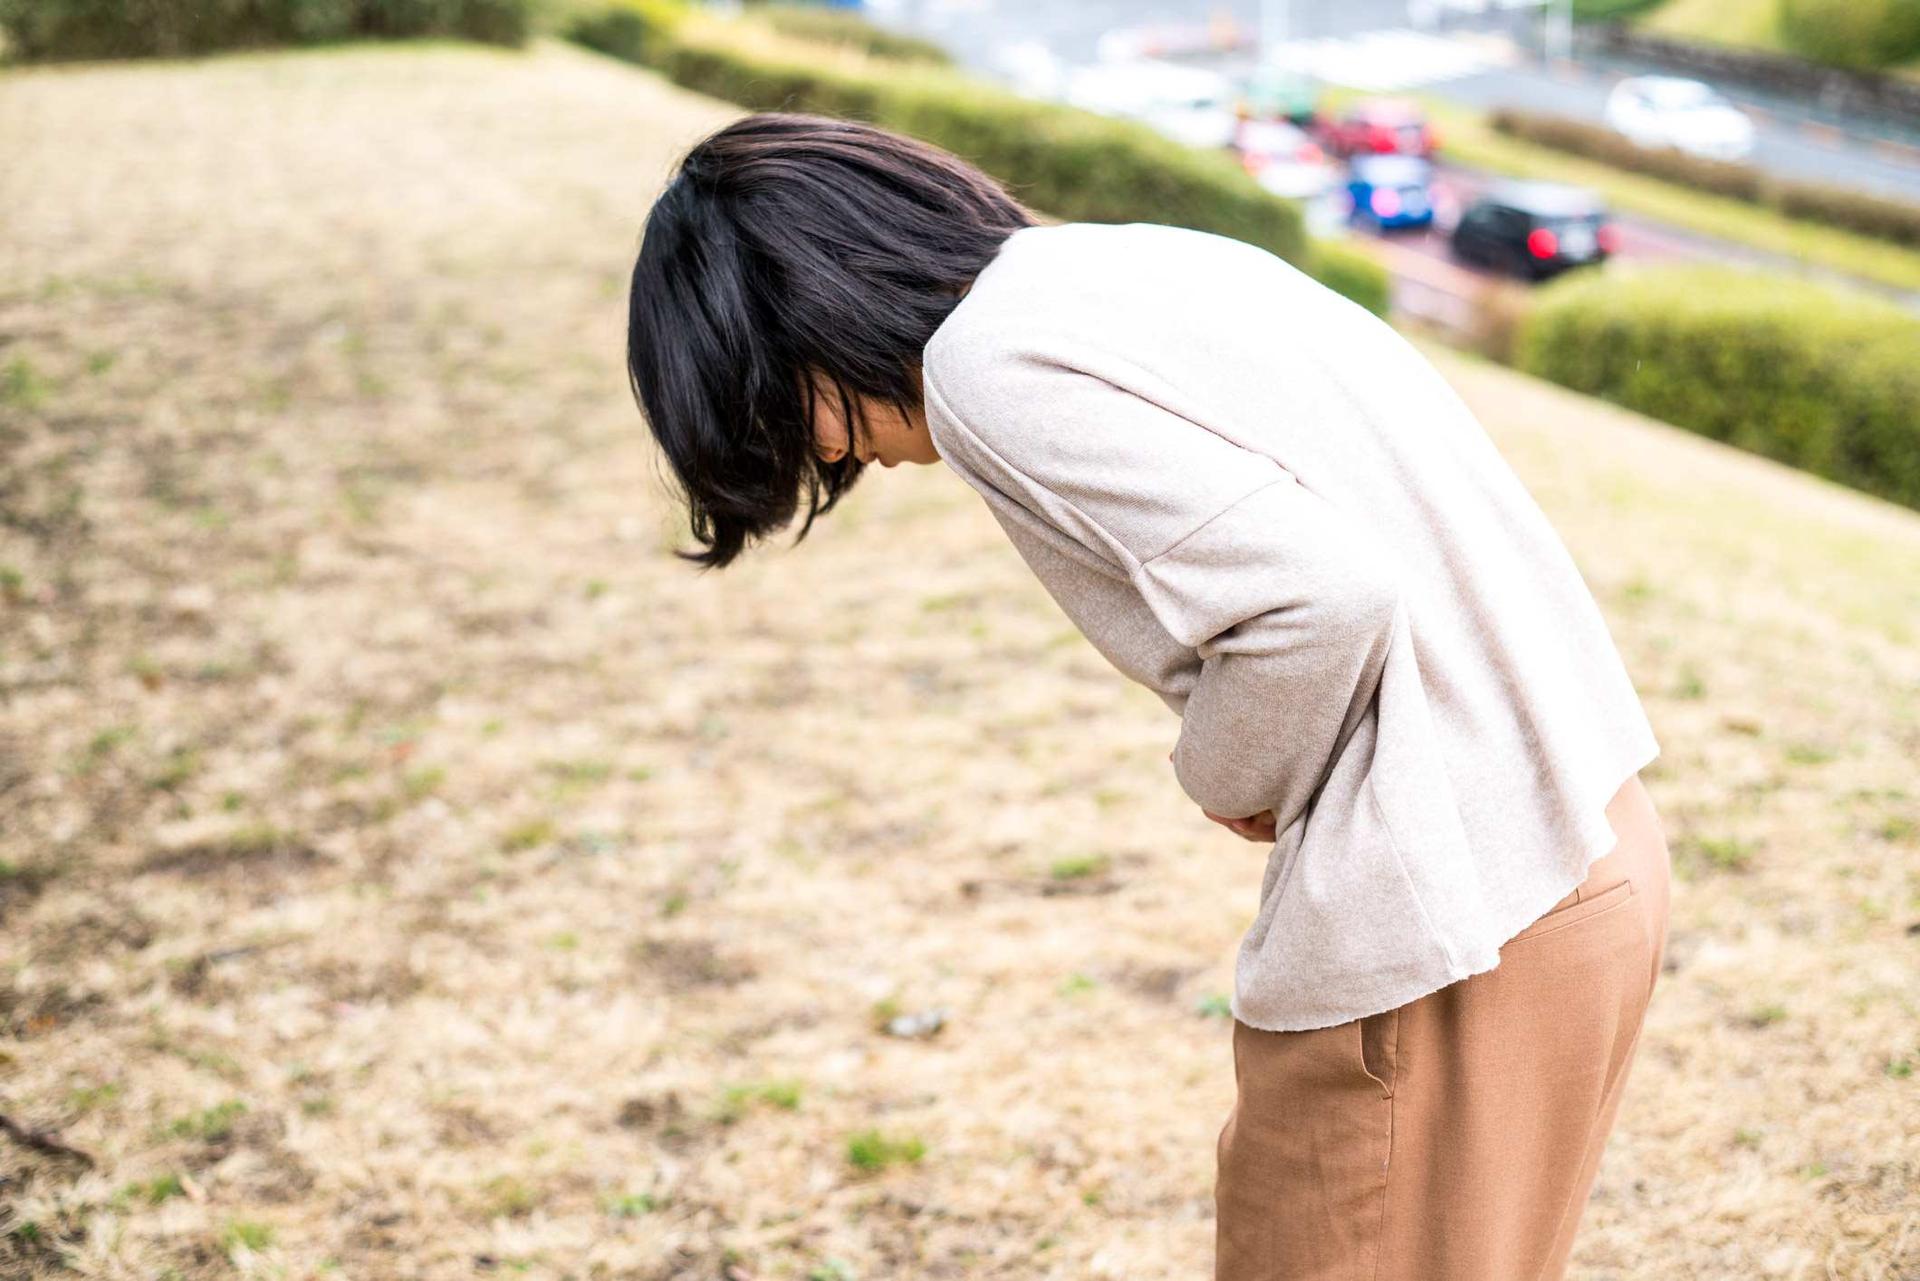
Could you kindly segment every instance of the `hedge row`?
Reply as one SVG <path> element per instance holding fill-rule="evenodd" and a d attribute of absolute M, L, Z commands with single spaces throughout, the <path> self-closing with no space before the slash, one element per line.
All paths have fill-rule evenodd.
<path fill-rule="evenodd" d="M 1902 504 L 1920 506 L 1920 317 L 1877 299 L 1843 293 L 1800 280 L 1742 273 L 1722 267 L 1698 267 L 1622 276 L 1611 273 L 1578 273 L 1538 291 L 1514 338 L 1514 364 L 1530 373 Z"/>
<path fill-rule="evenodd" d="M 1899 244 L 1920 247 L 1920 205 L 1879 197 L 1847 188 L 1777 178 L 1752 165 L 1702 158 L 1670 148 L 1651 149 L 1639 146 L 1610 128 L 1564 117 L 1503 107 L 1492 111 L 1489 123 L 1500 133 L 1713 194 L 1769 208 L 1789 217 L 1816 222 Z"/>
<path fill-rule="evenodd" d="M 1794 52 L 1818 62 L 1861 70 L 1893 66 L 1920 56 L 1920 0 L 1778 0 L 1779 29 L 1782 42 Z"/>
<path fill-rule="evenodd" d="M 753 109 L 806 111 L 860 120 L 927 140 L 968 159 L 1005 183 L 1025 203 L 1063 221 L 1149 221 L 1192 227 L 1256 244 L 1298 265 L 1378 314 L 1385 314 L 1388 288 L 1384 269 L 1358 253 L 1309 244 L 1297 206 L 1264 190 L 1227 154 L 1183 146 L 1144 125 L 1015 95 L 947 68 L 882 59 L 858 64 L 821 55 L 806 43 L 782 41 L 750 18 L 729 20 L 693 14 L 671 0 L 621 0 L 573 25 L 570 36 L 592 48 L 654 68 L 679 85 Z"/>
<path fill-rule="evenodd" d="M 851 11 L 804 3 L 748 3 L 753 15 L 782 34 L 822 43 L 855 47 L 875 56 L 952 66 L 953 58 L 944 47 L 934 42 L 880 27 Z"/>
<path fill-rule="evenodd" d="M 1658 6 L 1664 0 L 1572 0 L 1572 11 L 1575 19 L 1584 22 L 1613 21 L 1629 17 Z"/>
<path fill-rule="evenodd" d="M 510 45 L 523 44 L 529 29 L 529 0 L 0 0 L 0 26 L 12 57 L 23 60 L 47 60 L 189 55 L 230 48 L 314 43 L 368 37 L 456 36 Z"/>

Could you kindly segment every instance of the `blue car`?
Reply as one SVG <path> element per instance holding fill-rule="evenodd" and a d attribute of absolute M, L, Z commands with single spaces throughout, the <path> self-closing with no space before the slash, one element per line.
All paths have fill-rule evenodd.
<path fill-rule="evenodd" d="M 1431 184 L 1432 165 L 1426 161 L 1408 155 L 1358 156 L 1351 162 L 1347 187 L 1351 202 L 1351 220 L 1379 231 L 1430 226 L 1434 218 Z"/>

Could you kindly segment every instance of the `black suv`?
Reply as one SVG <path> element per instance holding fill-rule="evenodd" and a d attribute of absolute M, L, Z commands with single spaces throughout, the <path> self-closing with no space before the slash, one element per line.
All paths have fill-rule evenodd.
<path fill-rule="evenodd" d="M 1465 261 L 1480 263 L 1539 281 L 1575 266 L 1600 263 L 1616 249 L 1619 236 L 1598 196 L 1583 189 L 1555 183 L 1513 181 L 1493 186 L 1465 210 L 1451 235 L 1454 255 Z"/>

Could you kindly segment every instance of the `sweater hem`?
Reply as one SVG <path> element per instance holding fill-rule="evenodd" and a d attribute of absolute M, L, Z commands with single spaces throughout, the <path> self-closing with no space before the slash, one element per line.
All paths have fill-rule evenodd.
<path fill-rule="evenodd" d="M 1256 1030 L 1279 1032 L 1315 1030 L 1347 1023 L 1408 1004 L 1452 984 L 1495 969 L 1500 961 L 1500 948 L 1552 908 L 1591 874 L 1591 866 L 1612 851 L 1619 839 L 1603 809 L 1622 784 L 1659 755 L 1659 744 L 1650 736 L 1645 736 L 1633 756 L 1635 764 L 1613 781 L 1610 790 L 1599 801 L 1601 809 L 1597 819 L 1589 823 L 1583 834 L 1584 854 L 1580 871 L 1570 882 L 1557 877 L 1536 910 L 1530 906 L 1515 925 L 1503 919 L 1492 932 L 1499 941 L 1490 945 L 1483 942 L 1469 948 L 1465 957 L 1438 977 L 1430 974 L 1417 975 L 1389 987 L 1386 1004 L 1370 1003 L 1371 1008 L 1331 1013 L 1322 1012 L 1264 1021 L 1247 1017 L 1237 986 L 1228 1003 L 1234 1019 Z"/>

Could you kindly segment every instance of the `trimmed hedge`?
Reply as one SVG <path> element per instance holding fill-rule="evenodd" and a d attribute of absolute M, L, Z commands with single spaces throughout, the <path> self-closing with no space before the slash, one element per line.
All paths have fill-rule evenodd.
<path fill-rule="evenodd" d="M 1362 251 L 1336 240 L 1313 241 L 1311 256 L 1305 270 L 1321 283 L 1383 318 L 1389 313 L 1391 301 L 1390 281 L 1386 271 L 1376 260 Z"/>
<path fill-rule="evenodd" d="M 590 47 L 652 67 L 682 86 L 756 110 L 804 111 L 856 119 L 923 139 L 969 160 L 1002 181 L 1024 203 L 1062 221 L 1150 221 L 1190 227 L 1254 243 L 1296 264 L 1382 315 L 1388 285 L 1384 270 L 1352 252 L 1313 250 L 1297 206 L 1264 190 L 1227 154 L 1186 147 L 1145 126 L 1062 105 L 1030 100 L 946 68 L 882 59 L 863 61 L 837 56 L 812 44 L 783 39 L 752 19 L 727 20 L 694 14 L 667 0 L 619 0 L 606 11 L 575 24 L 568 34 Z"/>
<path fill-rule="evenodd" d="M 824 7 L 816 4 L 752 2 L 747 5 L 755 17 L 785 35 L 817 42 L 858 48 L 874 56 L 952 66 L 955 61 L 945 48 L 934 42 L 882 28 L 851 11 Z"/>
<path fill-rule="evenodd" d="M 689 14 L 683 5 L 672 0 L 623 0 L 580 13 L 562 33 L 567 39 L 604 54 L 643 65 L 658 65 L 664 61 L 679 25 Z"/>
<path fill-rule="evenodd" d="M 1863 70 L 1896 65 L 1920 55 L 1920 0 L 1779 0 L 1779 29 L 1782 42 L 1793 51 L 1820 63 Z"/>
<path fill-rule="evenodd" d="M 12 58 L 29 61 L 187 55 L 234 48 L 314 43 L 359 38 L 454 36 L 516 46 L 525 42 L 529 24 L 529 0 L 0 0 L 0 31 L 4 31 Z"/>
<path fill-rule="evenodd" d="M 1576 20 L 1584 22 L 1612 21 L 1629 17 L 1654 8 L 1665 0 L 1572 0 L 1573 15 Z"/>
<path fill-rule="evenodd" d="M 1788 217 L 1817 222 L 1902 245 L 1920 247 L 1920 205 L 1835 186 L 1777 178 L 1754 166 L 1699 157 L 1670 148 L 1651 149 L 1639 146 L 1610 128 L 1564 117 L 1501 106 L 1490 113 L 1489 122 L 1497 132 L 1713 194 L 1769 208 Z"/>
<path fill-rule="evenodd" d="M 1542 288 L 1520 324 L 1514 350 L 1516 366 L 1530 373 L 1905 505 L 1920 508 L 1920 317 L 1887 303 L 1797 280 L 1748 274 L 1721 267 L 1697 267 L 1634 275 L 1579 273 Z"/>

